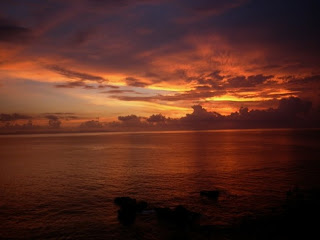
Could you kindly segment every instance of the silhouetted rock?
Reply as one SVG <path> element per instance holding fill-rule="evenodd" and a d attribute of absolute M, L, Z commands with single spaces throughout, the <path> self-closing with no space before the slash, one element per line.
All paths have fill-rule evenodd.
<path fill-rule="evenodd" d="M 128 197 L 117 197 L 114 199 L 114 203 L 120 207 L 120 208 L 132 206 L 136 206 L 136 199 L 135 199 Z"/>
<path fill-rule="evenodd" d="M 128 197 L 116 197 L 113 202 L 121 208 L 118 211 L 118 220 L 124 225 L 129 225 L 133 223 L 134 223 L 136 216 L 137 212 L 141 213 L 147 208 L 148 204 L 148 203 L 144 201 L 139 201 L 138 203 L 135 199 Z"/>
<path fill-rule="evenodd" d="M 168 220 L 172 220 L 173 215 L 173 211 L 169 208 L 155 208 L 155 211 L 159 220 L 163 220 L 167 221 Z"/>
<path fill-rule="evenodd" d="M 201 196 L 205 196 L 211 199 L 217 200 L 220 194 L 220 191 L 218 190 L 214 190 L 210 191 L 200 191 L 200 194 Z"/>
<path fill-rule="evenodd" d="M 144 201 L 139 201 L 136 205 L 136 211 L 140 213 L 145 210 L 148 206 L 148 203 Z"/>
<path fill-rule="evenodd" d="M 134 223 L 136 217 L 137 207 L 136 199 L 135 199 L 128 197 L 118 197 L 114 199 L 114 203 L 120 207 L 120 208 L 118 211 L 118 221 L 124 225 L 130 225 L 133 223 Z"/>
<path fill-rule="evenodd" d="M 136 218 L 136 213 L 135 209 L 129 208 L 127 209 L 122 209 L 118 210 L 118 219 L 121 224 L 125 225 L 129 225 L 133 224 Z"/>
<path fill-rule="evenodd" d="M 174 212 L 175 218 L 176 223 L 180 225 L 191 225 L 193 224 L 199 219 L 200 215 L 199 213 L 194 212 L 190 211 L 181 205 L 179 205 L 175 208 Z"/>

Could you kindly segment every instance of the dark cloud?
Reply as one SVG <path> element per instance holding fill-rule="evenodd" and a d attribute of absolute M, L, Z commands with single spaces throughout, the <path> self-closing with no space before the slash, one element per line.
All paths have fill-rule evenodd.
<path fill-rule="evenodd" d="M 55 113 L 48 113 L 44 114 L 44 116 L 46 119 L 53 120 L 64 120 L 68 121 L 70 120 L 79 119 L 79 117 L 75 115 L 75 113 L 62 112 L 59 112 Z"/>
<path fill-rule="evenodd" d="M 301 114 L 305 115 L 311 110 L 312 104 L 312 103 L 308 101 L 304 101 L 299 98 L 291 97 L 289 98 L 285 98 L 280 100 L 278 110 L 278 112 L 282 114 L 286 117 L 295 117 L 298 115 L 296 114 Z"/>
<path fill-rule="evenodd" d="M 32 117 L 27 115 L 21 114 L 16 113 L 10 114 L 1 113 L 0 116 L 0 121 L 3 122 L 12 121 L 21 120 L 32 119 Z"/>
<path fill-rule="evenodd" d="M 73 81 L 75 82 L 70 82 L 63 84 L 56 84 L 55 87 L 58 88 L 71 88 L 80 87 L 84 87 L 87 85 L 84 82 L 80 81 Z"/>
<path fill-rule="evenodd" d="M 46 118 L 50 121 L 48 121 L 48 126 L 49 128 L 56 129 L 60 128 L 62 122 L 61 121 L 59 116 L 55 115 L 46 115 L 45 118 Z"/>
<path fill-rule="evenodd" d="M 119 120 L 123 122 L 134 121 L 140 121 L 140 117 L 139 117 L 135 115 L 130 115 L 126 116 L 119 116 L 118 119 Z"/>
<path fill-rule="evenodd" d="M 98 89 L 110 88 L 114 89 L 118 89 L 119 87 L 120 86 L 108 85 L 100 85 L 99 84 Z"/>
<path fill-rule="evenodd" d="M 72 82 L 68 82 L 64 84 L 59 84 L 53 85 L 57 88 L 70 88 L 83 87 L 85 89 L 96 89 L 96 87 L 89 85 L 81 81 L 74 81 Z"/>
<path fill-rule="evenodd" d="M 128 86 L 140 87 L 143 88 L 147 86 L 148 84 L 136 78 L 131 77 L 127 77 L 126 79 L 125 77 L 125 80 Z"/>
<path fill-rule="evenodd" d="M 260 0 L 258 1 L 250 1 L 235 11 L 230 11 L 220 18 L 219 24 L 214 24 L 217 31 L 227 39 L 229 43 L 237 49 L 243 48 L 249 50 L 259 49 L 265 52 L 264 58 L 267 64 L 263 65 L 279 65 L 284 66 L 295 63 L 298 68 L 302 69 L 301 63 L 314 67 L 320 60 L 318 55 L 320 48 L 318 43 L 320 39 L 320 32 L 318 26 L 320 22 L 320 18 L 316 9 L 320 8 L 319 1 L 284 0 L 280 2 L 274 0 L 268 1 Z M 272 15 L 272 18 L 266 17 Z"/>
<path fill-rule="evenodd" d="M 72 116 L 67 116 L 63 117 L 66 118 L 64 119 L 68 121 L 71 120 L 79 119 L 79 117 L 77 116 L 70 115 Z"/>
<path fill-rule="evenodd" d="M 299 88 L 300 86 L 301 90 L 304 90 L 318 88 L 319 90 L 320 84 L 320 75 L 310 75 L 312 76 L 308 76 L 301 78 L 302 77 L 297 77 L 289 76 L 285 79 L 287 79 L 286 85 L 290 88 Z"/>
<path fill-rule="evenodd" d="M 74 48 L 75 44 L 76 46 L 83 45 L 89 41 L 91 37 L 92 38 L 93 38 L 95 31 L 94 29 L 83 29 L 85 30 L 80 30 L 75 33 L 74 34 L 70 39 L 70 46 L 71 44 Z"/>
<path fill-rule="evenodd" d="M 140 101 L 153 102 L 159 100 L 159 99 L 161 96 L 162 95 L 151 96 L 139 97 L 141 96 L 136 97 L 138 96 L 122 96 L 116 95 L 112 95 L 109 97 L 116 99 L 124 101 Z"/>
<path fill-rule="evenodd" d="M 47 115 L 44 117 L 50 120 L 57 120 L 60 118 L 58 116 L 54 115 Z"/>
<path fill-rule="evenodd" d="M 192 100 L 199 100 L 216 96 L 218 96 L 222 95 L 226 92 L 220 91 L 202 91 L 193 90 L 182 93 L 178 93 L 174 95 L 170 96 L 172 95 L 159 96 L 159 100 L 170 101 Z"/>
<path fill-rule="evenodd" d="M 27 28 L 20 26 L 16 23 L 7 19 L 6 19 L 0 17 L 0 42 L 17 43 L 23 43 L 28 41 L 31 40 L 32 34 L 31 30 Z"/>
<path fill-rule="evenodd" d="M 87 129 L 96 128 L 102 128 L 103 126 L 103 124 L 98 121 L 94 120 L 88 120 L 90 121 L 86 121 L 80 124 L 80 128 L 89 128 Z"/>
<path fill-rule="evenodd" d="M 137 93 L 136 91 L 132 90 L 125 90 L 115 89 L 117 90 L 102 91 L 101 93 L 115 94 L 130 93 Z"/>
<path fill-rule="evenodd" d="M 207 77 L 209 77 L 214 81 L 220 81 L 224 79 L 226 77 L 221 75 L 221 71 L 217 70 L 215 71 L 211 72 L 213 73 L 207 74 L 206 78 Z"/>
<path fill-rule="evenodd" d="M 27 132 L 31 130 L 41 129 L 41 126 L 33 124 L 32 120 L 29 120 L 25 123 L 19 124 L 11 122 L 7 122 L 3 125 L 1 126 L 0 124 L 0 128 L 3 133 L 16 133 L 18 129 L 18 131 L 25 131 Z"/>
<path fill-rule="evenodd" d="M 279 128 L 300 127 L 319 127 L 320 113 L 318 108 L 314 112 L 311 107 L 311 102 L 294 97 L 285 98 L 278 101 L 278 107 L 261 110 L 254 109 L 250 110 L 246 107 L 241 107 L 239 110 L 228 115 L 222 115 L 216 112 L 212 112 L 207 110 L 200 105 L 194 105 L 192 113 L 180 118 L 175 119 L 167 118 L 161 114 L 152 115 L 146 119 L 135 115 L 119 116 L 118 118 L 120 122 L 110 124 L 110 126 L 120 129 L 122 127 L 134 129 L 140 129 L 141 127 L 160 130 L 171 129 L 214 129 L 237 128 Z"/>
<path fill-rule="evenodd" d="M 250 109 L 244 105 L 239 110 L 228 115 L 223 115 L 213 111 L 209 111 L 200 105 L 193 105 L 193 112 L 180 118 L 168 118 L 161 114 L 154 114 L 148 117 L 143 117 L 132 114 L 124 116 L 119 116 L 117 121 L 105 123 L 94 120 L 86 121 L 80 124 L 79 128 L 88 130 L 93 129 L 120 131 L 151 130 L 166 130 L 217 129 L 244 128 L 309 128 L 320 127 L 320 107 L 313 108 L 311 102 L 294 97 L 284 98 L 278 101 L 272 100 L 277 102 L 278 106 L 273 108 L 260 109 Z M 41 127 L 33 125 L 30 116 L 19 114 L 1 114 L 0 119 L 2 123 L 1 129 L 21 130 L 34 129 Z M 48 127 L 51 129 L 61 129 L 61 120 L 69 120 L 66 118 L 76 116 L 71 113 L 56 113 L 43 115 L 48 121 Z M 28 120 L 28 122 L 23 124 L 17 124 L 13 121 L 20 120 Z"/>
<path fill-rule="evenodd" d="M 197 121 L 195 122 L 208 121 L 218 119 L 222 117 L 223 116 L 218 113 L 214 112 L 209 112 L 200 105 L 195 105 L 191 108 L 193 108 L 193 112 L 192 114 L 188 114 L 184 117 L 181 118 L 182 121 L 192 122 Z"/>
<path fill-rule="evenodd" d="M 79 81 L 83 81 L 88 80 L 86 81 L 91 81 L 99 83 L 103 83 L 103 82 L 107 81 L 107 80 L 99 76 L 92 75 L 87 73 L 85 73 L 69 70 L 59 66 L 55 65 L 51 65 L 46 67 L 49 69 L 61 75 L 71 79 L 76 79 Z"/>
<path fill-rule="evenodd" d="M 180 2 L 181 6 L 185 7 L 186 8 L 190 11 L 194 12 L 200 15 L 207 14 L 211 15 L 212 14 L 221 14 L 226 11 L 232 8 L 239 6 L 247 1 L 243 0 L 199 0 L 195 1 L 191 0 L 180 0 L 177 2 Z"/>
<path fill-rule="evenodd" d="M 227 88 L 239 88 L 254 87 L 261 84 L 265 83 L 268 80 L 274 77 L 275 76 L 265 76 L 261 74 L 259 75 L 249 76 L 247 77 L 243 76 L 239 76 L 231 78 L 227 80 L 228 83 L 224 86 Z"/>
<path fill-rule="evenodd" d="M 116 121 L 109 123 L 107 123 L 106 126 L 110 128 L 110 129 L 122 131 L 131 130 L 140 130 L 147 129 L 148 125 L 149 126 L 147 122 L 146 123 L 145 118 L 133 114 L 131 115 L 123 116 L 119 116 L 118 119 L 120 121 Z"/>
<path fill-rule="evenodd" d="M 159 123 L 163 122 L 162 123 L 166 121 L 167 118 L 161 114 L 153 114 L 155 115 L 151 115 L 149 118 L 145 119 L 148 121 L 146 122 L 155 123 Z"/>
<path fill-rule="evenodd" d="M 118 0 L 117 1 L 111 0 L 86 0 L 88 3 L 94 6 L 99 7 L 123 7 L 131 3 L 139 2 L 139 0 Z M 140 0 L 140 1 L 144 1 L 142 0 Z"/>
<path fill-rule="evenodd" d="M 86 85 L 85 84 L 84 89 L 96 89 L 96 87 L 90 85 Z"/>
<path fill-rule="evenodd" d="M 128 76 L 124 80 L 128 86 L 145 87 L 157 83 L 166 83 L 158 86 L 179 86 L 185 84 L 196 89 L 189 91 L 150 96 L 153 90 L 147 89 L 140 91 L 148 95 L 135 96 L 127 95 L 122 91 L 109 91 L 113 98 L 126 101 L 153 101 L 162 102 L 189 101 L 190 105 L 208 98 L 225 94 L 248 99 L 253 96 L 259 98 L 278 98 L 293 95 L 319 103 L 320 45 L 320 27 L 319 1 L 285 0 L 281 1 L 271 0 L 244 1 L 238 0 L 171 0 L 159 0 L 147 1 L 123 0 L 119 1 L 103 0 L 37 1 L 0 1 L 0 7 L 3 17 L 0 18 L 0 41 L 5 43 L 22 41 L 30 44 L 22 50 L 8 49 L 8 56 L 3 57 L 12 63 L 16 61 L 27 63 L 11 66 L 13 74 L 21 66 L 28 66 L 30 60 L 34 65 L 43 60 L 49 70 L 70 79 L 70 82 L 56 84 L 56 88 L 79 88 L 89 89 L 120 88 L 116 86 L 102 84 L 108 80 L 94 73 L 110 74 L 110 76 Z M 291 78 L 280 82 L 279 77 L 292 74 Z M 29 41 L 31 35 L 37 37 Z M 313 76 L 305 77 L 308 73 Z M 77 66 L 83 66 L 83 70 Z"/>
<path fill-rule="evenodd" d="M 204 91 L 211 90 L 211 87 L 207 85 L 198 85 L 197 87 L 196 85 L 196 90 L 200 91 Z"/>
<path fill-rule="evenodd" d="M 56 112 L 54 113 L 44 113 L 47 115 L 52 115 L 50 114 L 59 115 L 75 115 L 75 113 L 69 112 Z"/>
<path fill-rule="evenodd" d="M 48 127 L 53 129 L 57 129 L 60 128 L 61 124 L 61 121 L 57 119 L 49 119 L 48 123 Z"/>
<path fill-rule="evenodd" d="M 146 102 L 153 101 L 168 101 L 172 102 L 179 101 L 194 101 L 208 98 L 216 96 L 220 96 L 226 93 L 224 92 L 226 91 L 211 91 L 213 90 L 206 91 L 193 90 L 182 93 L 177 93 L 173 95 L 160 95 L 142 97 L 138 96 L 123 96 L 113 95 L 110 97 L 125 101 L 148 101 Z"/>

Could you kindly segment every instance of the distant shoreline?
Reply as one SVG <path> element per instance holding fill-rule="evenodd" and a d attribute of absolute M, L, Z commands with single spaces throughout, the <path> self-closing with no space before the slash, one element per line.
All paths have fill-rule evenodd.
<path fill-rule="evenodd" d="M 4 132 L 0 132 L 0 136 L 5 136 L 26 135 L 44 135 L 48 134 L 52 135 L 65 134 L 96 134 L 115 133 L 119 134 L 126 133 L 164 133 L 187 132 L 215 132 L 238 131 L 272 131 L 291 130 L 295 131 L 308 130 L 320 130 L 320 128 L 231 128 L 229 129 L 190 129 L 168 130 L 148 130 L 122 131 L 102 130 L 96 131 L 98 130 L 93 130 L 79 131 L 75 130 L 47 131 L 29 131 L 24 131 Z"/>

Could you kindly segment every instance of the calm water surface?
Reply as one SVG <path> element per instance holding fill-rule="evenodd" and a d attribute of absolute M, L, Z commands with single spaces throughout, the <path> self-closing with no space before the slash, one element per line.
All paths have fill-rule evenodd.
<path fill-rule="evenodd" d="M 138 218 L 134 226 L 124 227 L 119 224 L 117 218 L 117 208 L 113 203 L 113 199 L 118 196 L 128 196 L 147 201 L 151 206 L 162 207 L 172 207 L 181 204 L 192 210 L 202 213 L 201 224 L 229 225 L 243 217 L 273 212 L 283 203 L 286 191 L 296 184 L 303 188 L 320 188 L 320 130 L 232 130 L 222 131 L 127 133 L 69 134 L 14 136 L 0 136 L 0 238 L 25 239 L 113 239 L 156 239 L 160 236 L 154 216 L 145 215 Z M 221 189 L 222 194 L 218 202 L 213 202 L 199 196 L 199 190 Z"/>

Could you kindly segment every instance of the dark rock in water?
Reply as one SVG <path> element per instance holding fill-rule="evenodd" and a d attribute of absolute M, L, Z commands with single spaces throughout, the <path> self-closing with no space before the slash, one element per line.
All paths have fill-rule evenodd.
<path fill-rule="evenodd" d="M 156 213 L 159 220 L 170 223 L 173 223 L 178 226 L 182 226 L 191 225 L 195 223 L 197 221 L 201 214 L 190 211 L 181 205 L 179 205 L 173 210 L 169 208 L 155 208 Z"/>
<path fill-rule="evenodd" d="M 140 213 L 146 209 L 148 205 L 148 203 L 144 201 L 139 201 L 138 203 L 135 199 L 128 197 L 118 197 L 114 199 L 114 203 L 120 207 L 118 211 L 118 220 L 124 225 L 129 225 L 133 223 L 134 223 L 136 216 L 137 212 Z"/>
<path fill-rule="evenodd" d="M 174 209 L 175 220 L 178 225 L 191 225 L 193 224 L 199 219 L 200 215 L 199 213 L 194 212 L 190 211 L 181 205 L 179 205 Z"/>
<path fill-rule="evenodd" d="M 136 206 L 136 211 L 140 213 L 145 210 L 148 206 L 148 203 L 144 201 L 139 201 Z"/>
<path fill-rule="evenodd" d="M 167 221 L 168 220 L 172 220 L 173 215 L 173 211 L 169 208 L 155 208 L 155 211 L 157 216 L 159 220 L 163 220 Z"/>
<path fill-rule="evenodd" d="M 200 191 L 200 194 L 201 196 L 205 196 L 211 199 L 213 199 L 217 200 L 220 194 L 220 191 L 218 190 L 213 190 L 211 191 Z"/>
<path fill-rule="evenodd" d="M 125 225 L 129 225 L 133 224 L 136 218 L 136 213 L 135 209 L 134 209 L 128 208 L 130 209 L 122 209 L 118 210 L 118 219 L 121 224 Z"/>
<path fill-rule="evenodd" d="M 135 199 L 128 197 L 118 197 L 114 199 L 114 203 L 120 207 L 120 208 L 118 211 L 118 221 L 124 225 L 130 225 L 134 223 L 136 217 L 137 207 L 136 199 Z"/>
<path fill-rule="evenodd" d="M 120 207 L 120 208 L 124 208 L 132 206 L 136 206 L 136 199 L 135 199 L 128 197 L 117 197 L 114 199 L 114 203 Z"/>

